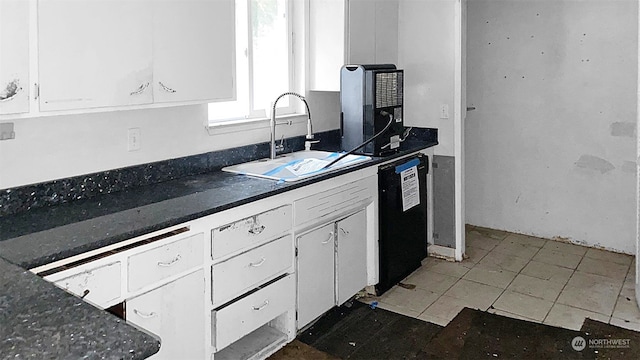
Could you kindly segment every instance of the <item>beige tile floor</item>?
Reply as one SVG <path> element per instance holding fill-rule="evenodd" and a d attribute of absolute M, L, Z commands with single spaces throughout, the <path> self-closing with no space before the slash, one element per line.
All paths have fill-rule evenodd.
<path fill-rule="evenodd" d="M 468 226 L 466 237 L 468 258 L 459 263 L 428 257 L 422 267 L 403 280 L 402 284 L 415 285 L 412 289 L 396 286 L 378 298 L 369 298 L 382 308 L 446 326 L 464 306 L 516 318 L 577 330 L 586 317 L 634 330 L 640 331 L 640 315 L 634 293 L 635 262 L 632 256 L 555 241 L 478 227 Z"/>

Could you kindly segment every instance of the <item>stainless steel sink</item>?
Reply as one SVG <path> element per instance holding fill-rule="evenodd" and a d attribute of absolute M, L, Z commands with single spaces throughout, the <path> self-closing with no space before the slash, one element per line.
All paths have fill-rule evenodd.
<path fill-rule="evenodd" d="M 301 151 L 293 153 L 281 155 L 273 159 L 263 159 L 222 168 L 223 171 L 268 179 L 290 182 L 298 181 L 303 179 L 322 174 L 371 159 L 367 156 L 357 155 L 349 155 L 339 161 L 328 168 L 322 168 L 342 154 L 340 153 L 310 150 L 312 151 Z"/>

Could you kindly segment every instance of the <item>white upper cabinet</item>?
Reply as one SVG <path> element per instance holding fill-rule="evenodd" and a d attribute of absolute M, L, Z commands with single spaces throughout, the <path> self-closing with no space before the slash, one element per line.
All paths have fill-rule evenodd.
<path fill-rule="evenodd" d="M 71 110 L 98 108 L 117 108 L 126 106 L 165 103 L 189 103 L 234 98 L 235 31 L 234 0 L 142 1 L 118 0 L 40 0 L 38 4 L 38 55 L 40 94 L 40 111 Z"/>
<path fill-rule="evenodd" d="M 129 105 L 146 104 L 153 102 L 151 85 L 152 79 L 152 14 L 148 8 L 148 3 L 143 1 L 107 0 L 85 0 L 81 1 L 57 0 L 48 0 L 38 2 L 38 20 L 40 104 L 40 111 L 81 109 Z"/>
<path fill-rule="evenodd" d="M 29 2 L 24 0 L 1 0 L 0 5 L 0 115 L 24 113 L 29 112 Z"/>
<path fill-rule="evenodd" d="M 164 102 L 231 99 L 234 95 L 235 38 L 233 31 L 235 24 L 235 6 L 233 0 L 193 0 L 189 1 L 154 1 L 153 43 L 154 102 Z"/>
<path fill-rule="evenodd" d="M 397 63 L 398 22 L 398 0 L 311 0 L 309 6 L 309 84 L 310 90 L 330 91 L 340 91 L 340 69 L 345 64 L 366 64 Z"/>

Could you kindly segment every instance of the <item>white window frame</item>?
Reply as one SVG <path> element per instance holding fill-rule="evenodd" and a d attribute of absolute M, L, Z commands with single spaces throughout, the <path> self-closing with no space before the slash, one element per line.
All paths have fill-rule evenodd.
<path fill-rule="evenodd" d="M 236 66 L 236 72 L 244 71 L 248 71 L 248 107 L 247 115 L 241 115 L 225 119 L 212 119 L 208 115 L 207 125 L 209 129 L 262 122 L 269 119 L 271 115 L 271 108 L 267 109 L 261 108 L 266 105 L 254 104 L 254 95 L 252 90 L 253 84 L 253 56 L 251 18 L 251 0 L 236 0 L 236 27 L 244 22 L 248 28 L 243 30 L 247 32 L 246 43 L 246 47 L 243 52 L 247 52 L 247 64 L 242 66 Z M 289 46 L 288 56 L 289 66 L 288 72 L 289 80 L 289 91 L 295 91 L 299 92 L 303 90 L 295 85 L 300 83 L 296 78 L 297 70 L 301 66 L 295 61 L 303 61 L 303 57 L 296 57 L 294 53 L 304 53 L 299 49 L 295 49 L 301 45 L 295 43 L 295 33 L 302 33 L 304 29 L 296 29 L 295 26 L 294 16 L 304 13 L 299 9 L 294 10 L 294 4 L 297 2 L 303 5 L 301 1 L 295 0 L 285 0 L 287 8 L 287 39 Z M 281 100 L 276 111 L 276 116 L 299 115 L 305 111 L 294 101 L 289 101 L 288 106 L 283 106 L 284 101 Z M 209 103 L 208 112 L 209 115 L 216 103 Z M 246 15 L 246 19 L 240 21 L 241 12 Z M 236 91 L 245 86 L 236 85 Z M 239 94 L 236 94 L 233 101 L 237 101 Z M 238 56 L 241 56 L 241 52 L 236 50 Z M 236 60 L 236 64 L 240 64 L 240 61 Z"/>

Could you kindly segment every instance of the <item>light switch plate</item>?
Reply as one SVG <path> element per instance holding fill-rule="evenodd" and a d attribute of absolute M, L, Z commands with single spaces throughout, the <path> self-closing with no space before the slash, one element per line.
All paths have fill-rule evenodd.
<path fill-rule="evenodd" d="M 440 118 L 443 119 L 448 119 L 449 117 L 449 109 L 448 104 L 441 104 L 440 113 Z"/>

